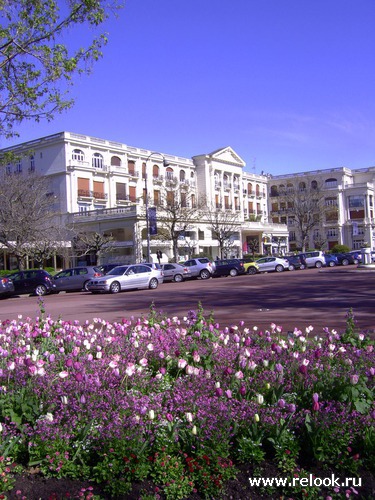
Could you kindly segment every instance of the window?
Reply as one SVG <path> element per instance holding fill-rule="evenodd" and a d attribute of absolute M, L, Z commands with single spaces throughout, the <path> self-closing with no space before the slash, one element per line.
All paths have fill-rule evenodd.
<path fill-rule="evenodd" d="M 118 201 L 122 201 L 126 200 L 126 184 L 124 183 L 116 183 L 116 200 Z"/>
<path fill-rule="evenodd" d="M 72 159 L 78 161 L 84 161 L 84 154 L 82 150 L 78 149 L 74 149 L 72 153 Z"/>
<path fill-rule="evenodd" d="M 20 159 L 16 161 L 15 168 L 15 173 L 22 173 L 22 163 Z"/>
<path fill-rule="evenodd" d="M 305 181 L 304 183 L 303 181 L 299 183 L 299 190 L 302 192 L 306 190 L 306 186 Z"/>
<path fill-rule="evenodd" d="M 166 178 L 169 180 L 173 180 L 173 169 L 169 167 L 166 170 Z"/>
<path fill-rule="evenodd" d="M 112 156 L 111 159 L 111 166 L 119 166 L 120 168 L 121 164 L 121 160 L 120 158 L 116 156 Z"/>
<path fill-rule="evenodd" d="M 135 202 L 136 202 L 136 188 L 132 186 L 129 186 L 129 197 L 130 201 Z"/>
<path fill-rule="evenodd" d="M 93 182 L 94 188 L 94 197 L 97 199 L 105 200 L 104 186 L 104 182 L 99 181 L 95 181 Z"/>
<path fill-rule="evenodd" d="M 278 187 L 276 185 L 272 185 L 274 186 L 271 186 L 270 193 L 271 196 L 278 196 L 279 192 L 278 194 Z M 250 186 L 251 186 L 251 184 L 247 185 Z M 249 192 L 250 194 L 250 191 Z"/>
<path fill-rule="evenodd" d="M 185 179 L 185 172 L 184 170 L 180 170 L 179 176 L 180 182 L 183 182 Z"/>
<path fill-rule="evenodd" d="M 135 174 L 135 162 L 130 160 L 128 162 L 128 172 L 129 174 L 134 176 Z"/>
<path fill-rule="evenodd" d="M 92 159 L 92 165 L 94 168 L 103 169 L 103 156 L 99 153 L 94 153 Z"/>
<path fill-rule="evenodd" d="M 35 172 L 35 158 L 32 154 L 29 159 L 30 160 L 30 164 L 29 171 L 31 172 Z"/>
<path fill-rule="evenodd" d="M 338 236 L 338 232 L 336 228 L 329 228 L 331 229 L 327 229 L 327 237 L 330 238 L 337 238 Z"/>
<path fill-rule="evenodd" d="M 78 178 L 78 196 L 83 196 L 87 197 L 90 196 L 90 189 L 89 184 L 90 186 L 90 180 L 87 178 Z"/>
<path fill-rule="evenodd" d="M 338 182 L 336 178 L 330 178 L 325 180 L 325 187 L 328 188 L 333 188 L 338 186 Z"/>
<path fill-rule="evenodd" d="M 159 177 L 159 166 L 157 165 L 153 165 L 153 177 L 154 179 L 158 179 Z"/>
<path fill-rule="evenodd" d="M 78 204 L 78 210 L 81 214 L 82 213 L 89 211 L 89 207 L 91 206 L 84 204 Z"/>
<path fill-rule="evenodd" d="M 315 190 L 318 189 L 318 184 L 316 180 L 313 180 L 311 183 L 311 189 Z"/>
<path fill-rule="evenodd" d="M 363 208 L 364 206 L 364 196 L 349 196 L 349 207 L 352 208 Z"/>
<path fill-rule="evenodd" d="M 331 207 L 336 207 L 337 205 L 337 198 L 335 197 L 325 198 L 325 205 Z"/>

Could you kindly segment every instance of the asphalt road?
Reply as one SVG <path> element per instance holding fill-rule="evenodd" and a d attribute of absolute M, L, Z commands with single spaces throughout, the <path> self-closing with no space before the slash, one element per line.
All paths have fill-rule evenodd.
<path fill-rule="evenodd" d="M 43 297 L 46 313 L 54 319 L 77 320 L 81 323 L 97 318 L 111 322 L 117 322 L 124 318 L 147 316 L 152 303 L 157 311 L 169 316 L 185 316 L 189 310 L 196 310 L 199 302 L 208 316 L 213 310 L 215 319 L 223 328 L 244 321 L 247 327 L 269 328 L 271 322 L 282 326 L 284 331 L 313 326 L 316 333 L 321 332 L 324 327 L 340 331 L 345 329 L 347 312 L 352 307 L 359 329 L 375 334 L 375 271 L 361 270 L 354 266 L 342 268 L 327 268 L 323 270 L 312 269 L 299 271 L 211 279 L 207 280 L 193 280 L 181 283 L 166 283 L 153 290 L 142 290 L 123 292 L 116 295 L 94 295 L 85 292 L 63 293 Z M 37 297 L 23 295 L 0 300 L 0 320 L 15 319 L 20 315 L 33 319 L 40 314 Z"/>

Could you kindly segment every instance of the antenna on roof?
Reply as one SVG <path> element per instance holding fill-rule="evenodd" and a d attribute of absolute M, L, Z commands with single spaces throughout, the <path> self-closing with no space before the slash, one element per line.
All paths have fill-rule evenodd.
<path fill-rule="evenodd" d="M 255 174 L 256 170 L 256 157 L 254 157 L 253 160 L 253 164 L 252 169 L 254 172 Z"/>

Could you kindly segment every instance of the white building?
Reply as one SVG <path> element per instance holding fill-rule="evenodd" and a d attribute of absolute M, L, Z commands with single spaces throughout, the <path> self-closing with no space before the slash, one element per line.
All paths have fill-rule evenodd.
<path fill-rule="evenodd" d="M 198 155 L 190 159 L 130 146 L 116 142 L 68 132 L 63 132 L 3 149 L 0 153 L 14 152 L 20 160 L 5 167 L 10 172 L 34 171 L 49 178 L 54 196 L 56 212 L 66 215 L 66 219 L 86 230 L 113 235 L 114 241 L 113 251 L 105 255 L 105 260 L 112 262 L 135 262 L 144 259 L 150 244 L 151 256 L 155 259 L 156 251 L 161 249 L 165 260 L 172 258 L 172 244 L 156 237 L 147 238 L 147 221 L 145 206 L 157 205 L 162 191 L 168 189 L 168 184 L 173 182 L 177 187 L 178 195 L 182 200 L 187 189 L 190 194 L 190 204 L 203 200 L 220 211 L 238 213 L 238 233 L 232 236 L 231 255 L 240 256 L 252 249 L 260 253 L 288 251 L 288 232 L 286 224 L 270 222 L 268 216 L 268 176 L 245 173 L 246 163 L 229 147 L 217 150 L 209 154 Z M 208 223 L 203 220 L 188 229 L 179 242 L 179 258 L 184 259 L 193 254 L 208 255 L 214 259 L 218 254 L 218 243 L 213 236 Z M 4 259 L 3 266 L 8 264 Z"/>
<path fill-rule="evenodd" d="M 301 189 L 308 189 L 319 184 L 324 200 L 323 213 L 317 225 L 310 232 L 308 244 L 308 248 L 317 248 L 321 245 L 323 250 L 331 249 L 337 244 L 343 244 L 354 250 L 359 249 L 367 242 L 373 249 L 375 245 L 374 193 L 375 189 L 375 167 L 354 170 L 344 168 L 338 168 L 312 171 L 295 174 L 272 176 L 269 180 L 269 200 L 270 218 L 275 223 L 287 224 L 289 232 L 289 241 L 291 250 L 299 248 L 300 238 L 295 222 L 293 207 L 288 207 L 285 198 L 282 194 L 298 182 Z"/>

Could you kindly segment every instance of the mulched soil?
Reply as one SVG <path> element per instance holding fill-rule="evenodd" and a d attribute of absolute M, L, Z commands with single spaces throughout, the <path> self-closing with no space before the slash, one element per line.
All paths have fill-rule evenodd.
<path fill-rule="evenodd" d="M 39 474 L 25 474 L 18 477 L 14 488 L 6 494 L 5 498 L 17 500 L 58 500 L 80 498 L 87 498 L 86 495 L 91 491 L 93 495 L 97 495 L 103 500 L 113 500 L 113 497 L 106 494 L 101 486 L 85 481 L 66 479 L 45 478 Z M 240 472 L 236 479 L 228 482 L 227 486 L 220 499 L 225 500 L 250 500 L 283 498 L 283 491 L 272 493 L 251 488 L 249 484 L 249 477 L 253 477 L 254 469 L 250 466 L 239 466 Z M 362 480 L 362 487 L 357 489 L 359 493 L 350 498 L 371 500 L 375 498 L 375 475 L 367 471 L 360 471 L 358 475 Z M 155 484 L 150 481 L 144 481 L 135 485 L 129 494 L 117 497 L 117 500 L 141 500 L 143 495 L 148 495 L 148 499 L 158 491 Z M 320 470 L 316 468 L 312 468 L 308 471 L 320 478 L 328 478 L 333 473 L 341 479 L 349 476 L 330 470 Z M 264 463 L 262 467 L 262 476 L 266 478 L 279 477 L 280 473 L 273 464 Z M 192 494 L 185 500 L 202 500 L 203 496 L 196 494 Z M 165 496 L 159 495 L 154 497 L 163 500 Z M 321 497 L 325 498 L 326 494 L 323 490 Z M 292 498 L 289 490 L 288 500 Z M 293 498 L 301 498 L 300 495 Z"/>

